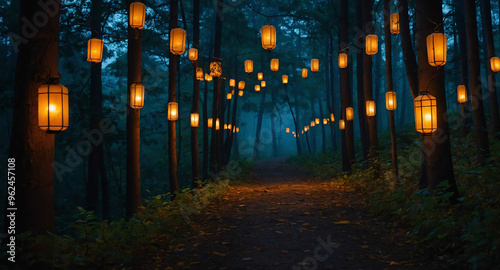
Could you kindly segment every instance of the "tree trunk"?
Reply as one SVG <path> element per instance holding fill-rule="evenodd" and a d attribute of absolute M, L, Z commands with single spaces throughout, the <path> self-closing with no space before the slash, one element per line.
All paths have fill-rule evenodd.
<path fill-rule="evenodd" d="M 447 180 L 450 186 L 450 191 L 454 193 L 452 201 L 456 200 L 458 193 L 454 177 L 453 170 L 452 157 L 450 147 L 450 140 L 449 129 L 447 121 L 447 111 L 445 85 L 443 68 L 437 68 L 429 65 L 428 61 L 426 43 L 426 38 L 436 30 L 442 32 L 443 28 L 442 23 L 443 19 L 442 14 L 442 1 L 438 1 L 416 0 L 416 17 L 418 66 L 419 74 L 419 86 L 427 86 L 421 90 L 426 91 L 436 98 L 437 108 L 437 130 L 431 135 L 425 136 L 427 175 L 428 177 L 428 188 L 432 193 L 439 182 Z M 440 25 L 437 28 L 434 22 Z"/>
<path fill-rule="evenodd" d="M 278 155 L 278 147 L 276 135 L 275 124 L 275 115 L 276 95 L 275 90 L 274 88 L 270 91 L 272 91 L 272 98 L 273 108 L 271 111 L 271 125 L 272 141 L 273 153 L 273 157 L 277 157 Z"/>
<path fill-rule="evenodd" d="M 203 112 L 203 158 L 202 175 L 203 179 L 201 180 L 207 180 L 209 176 L 208 172 L 209 170 L 209 135 L 208 120 L 209 116 L 208 111 L 208 84 L 205 80 L 204 87 L 203 108 L 202 106 Z"/>
<path fill-rule="evenodd" d="M 316 131 L 317 129 L 310 126 L 310 130 L 309 134 L 311 139 L 310 140 L 312 149 L 312 153 L 317 153 L 317 133 Z M 311 99 L 310 100 L 311 115 L 312 121 L 315 121 L 316 115 L 316 113 L 314 101 L 315 100 Z M 306 125 L 310 125 L 310 123 L 306 123 Z"/>
<path fill-rule="evenodd" d="M 236 87 L 233 87 L 229 89 L 230 92 L 235 91 L 235 93 L 232 98 L 234 99 L 233 101 L 233 105 L 231 121 L 232 129 L 229 133 L 229 141 L 227 151 L 227 162 L 229 162 L 233 146 L 233 142 L 235 141 L 236 136 L 235 132 L 236 126 L 237 120 L 236 122 L 238 104 L 238 100 L 239 96 L 234 89 Z M 237 55 L 234 59 L 234 69 L 235 79 L 237 82 L 238 76 L 237 77 L 238 72 L 237 66 L 238 60 Z"/>
<path fill-rule="evenodd" d="M 213 106 L 212 116 L 213 120 L 211 143 L 210 175 L 214 177 L 218 171 L 220 163 L 220 149 L 221 145 L 217 144 L 220 142 L 219 137 L 222 136 L 223 130 L 223 124 L 218 131 L 216 128 L 216 121 L 219 117 L 219 107 L 221 87 L 221 82 L 220 78 L 215 77 L 217 78 L 213 78 L 214 85 Z M 223 0 L 217 0 L 217 4 L 215 8 L 215 25 L 214 46 L 213 61 L 219 61 L 221 54 L 222 32 L 222 19 L 220 14 L 223 14 Z"/>
<path fill-rule="evenodd" d="M 498 87 L 496 81 L 495 74 L 490 67 L 488 63 L 487 66 L 488 85 L 490 105 L 490 110 L 492 129 L 496 136 L 500 136 L 498 133 L 500 132 L 500 119 L 498 103 L 497 94 L 497 89 Z M 483 27 L 485 37 L 485 41 L 487 48 L 487 53 L 488 57 L 487 64 L 491 58 L 495 56 L 495 48 L 492 27 L 491 9 L 491 5 L 490 0 L 480 0 L 481 8 L 481 15 Z"/>
<path fill-rule="evenodd" d="M 469 85 L 468 74 L 468 58 L 467 60 L 468 51 L 466 34 L 465 15 L 465 9 L 463 1 L 456 1 L 455 18 L 459 47 L 460 62 L 461 80 L 461 84 L 466 86 L 466 89 L 470 89 Z M 470 98 L 468 98 L 467 102 L 462 104 L 463 133 L 465 135 L 469 133 L 470 120 L 469 116 L 470 108 Z"/>
<path fill-rule="evenodd" d="M 264 105 L 265 101 L 266 91 L 262 91 L 261 95 L 261 99 L 259 109 L 257 121 L 256 133 L 253 151 L 253 158 L 256 159 L 258 158 L 259 150 L 260 139 L 262 123 L 264 109 Z"/>
<path fill-rule="evenodd" d="M 199 145 L 198 131 L 198 127 L 191 127 L 191 151 L 193 183 L 193 187 L 198 187 L 197 183 L 201 180 L 200 177 Z M 198 45 L 200 42 L 200 4 L 199 0 L 193 0 L 193 42 L 194 48 L 200 50 Z M 195 113 L 199 115 L 200 89 L 200 81 L 196 77 L 196 73 L 198 66 L 198 60 L 193 61 L 193 92 L 191 113 Z"/>
<path fill-rule="evenodd" d="M 319 108 L 319 115 L 320 119 L 321 131 L 322 137 L 321 135 L 322 141 L 322 151 L 323 153 L 326 152 L 326 137 L 325 126 L 323 123 L 323 119 L 325 119 L 325 118 L 322 101 L 321 98 L 317 98 L 317 100 Z"/>
<path fill-rule="evenodd" d="M 141 204 L 140 166 L 140 110 L 137 110 L 130 107 L 130 98 L 127 98 L 128 105 L 127 124 L 127 175 L 126 198 L 126 216 L 130 217 L 137 212 L 137 210 Z M 127 97 L 130 97 L 130 86 L 134 83 L 141 83 L 141 77 L 142 31 L 133 29 L 129 24 L 128 29 L 128 50 L 127 54 L 128 64 L 128 76 L 127 85 L 128 93 Z M 128 0 L 128 5 L 136 1 L 134 0 Z"/>
<path fill-rule="evenodd" d="M 302 155 L 302 146 L 300 141 L 300 137 L 299 135 L 302 135 L 300 131 L 301 130 L 300 125 L 300 113 L 298 99 L 298 90 L 294 87 L 292 88 L 295 104 L 295 115 L 293 115 L 293 111 L 292 114 L 293 118 L 294 116 L 295 122 L 296 134 L 297 134 L 296 138 L 297 140 L 297 147 L 298 155 Z M 288 84 L 283 87 L 285 87 L 285 91 L 287 91 Z M 287 93 L 287 97 L 290 107 L 290 103 L 288 94 Z M 291 111 L 293 110 L 290 108 Z"/>
<path fill-rule="evenodd" d="M 175 193 L 179 191 L 177 167 L 178 162 L 177 157 L 177 142 L 176 125 L 176 121 L 168 121 L 168 142 L 169 164 L 169 176 L 170 192 L 175 198 Z M 176 102 L 176 87 L 177 65 L 177 56 L 170 52 L 169 53 L 169 82 L 168 93 L 169 97 L 168 102 Z M 170 31 L 175 28 L 177 28 L 178 6 L 178 0 L 170 0 L 170 14 L 169 29 Z M 169 37 L 170 40 L 170 34 Z"/>
<path fill-rule="evenodd" d="M 335 79 L 334 74 L 335 74 L 334 69 L 334 64 L 333 57 L 330 57 L 330 62 L 329 60 L 330 68 L 330 95 L 331 109 L 330 113 L 335 113 L 334 90 L 334 83 Z M 337 149 L 337 130 L 332 123 L 331 129 L 332 135 L 332 144 L 334 153 Z M 329 55 L 333 55 L 333 38 L 330 33 L 329 38 Z"/>
<path fill-rule="evenodd" d="M 325 56 L 326 54 L 325 61 L 326 65 L 325 80 L 326 101 L 327 113 L 327 118 L 330 118 L 330 114 L 333 113 L 332 106 L 331 89 L 331 79 L 332 81 L 331 75 L 332 77 L 331 70 L 331 57 L 332 57 L 330 53 L 330 37 L 329 37 L 325 39 Z M 335 144 L 334 139 L 334 128 L 333 130 L 334 122 L 330 123 L 330 131 L 332 143 L 332 148 L 333 148 Z"/>
<path fill-rule="evenodd" d="M 365 40 L 364 35 L 355 37 L 359 41 L 360 49 L 356 52 L 357 68 L 357 93 L 358 115 L 360 132 L 360 136 L 363 153 L 363 158 L 365 161 L 368 160 L 369 146 L 368 126 L 366 118 L 366 112 L 364 90 L 363 86 L 364 82 L 363 74 L 364 58 L 365 53 L 363 49 Z M 363 20 L 362 11 L 362 7 L 364 3 L 361 1 L 356 1 L 357 25 L 359 29 L 363 30 L 365 29 Z M 371 74 L 371 68 L 370 71 Z"/>
<path fill-rule="evenodd" d="M 108 220 L 111 218 L 110 209 L 110 190 L 109 181 L 107 176 L 106 171 L 104 156 L 104 148 L 102 143 L 100 146 L 99 154 L 100 154 L 99 160 L 100 164 L 99 169 L 100 169 L 101 187 L 101 193 L 102 213 L 102 217 L 104 220 Z"/>

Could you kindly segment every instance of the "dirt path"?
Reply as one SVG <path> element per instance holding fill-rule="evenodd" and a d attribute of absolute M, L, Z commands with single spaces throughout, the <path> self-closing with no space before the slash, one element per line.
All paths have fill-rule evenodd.
<path fill-rule="evenodd" d="M 326 181 L 314 180 L 304 172 L 287 164 L 281 159 L 277 159 L 256 163 L 253 170 L 255 178 L 243 184 L 233 186 L 221 202 L 210 206 L 197 223 L 195 233 L 182 240 L 183 244 L 170 248 L 171 252 L 156 259 L 156 266 L 163 265 L 162 269 L 352 269 L 443 269 L 442 265 L 434 265 L 421 255 L 416 256 L 416 247 L 404 242 L 403 231 L 381 221 L 368 214 L 363 205 L 356 203 L 354 192 L 332 185 Z"/>

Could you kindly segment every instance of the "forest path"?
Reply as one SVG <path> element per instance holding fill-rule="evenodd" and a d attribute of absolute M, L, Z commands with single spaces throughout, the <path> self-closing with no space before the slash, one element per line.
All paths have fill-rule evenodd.
<path fill-rule="evenodd" d="M 315 180 L 305 172 L 287 163 L 283 158 L 256 162 L 253 167 L 254 178 L 244 183 L 232 186 L 220 203 L 213 204 L 197 219 L 195 232 L 188 235 L 180 245 L 169 248 L 169 253 L 156 259 L 155 266 L 162 265 L 158 269 L 348 269 L 443 269 L 442 265 L 433 266 L 429 259 L 422 256 L 416 256 L 416 247 L 404 241 L 404 231 L 369 215 L 354 193 L 343 187 L 333 185 L 328 181 Z M 155 269 L 150 265 L 143 269 Z"/>

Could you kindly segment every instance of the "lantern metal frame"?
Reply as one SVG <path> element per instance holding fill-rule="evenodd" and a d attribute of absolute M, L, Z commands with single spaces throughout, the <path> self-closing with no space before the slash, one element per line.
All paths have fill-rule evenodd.
<path fill-rule="evenodd" d="M 276 46 L 276 29 L 273 25 L 268 24 L 264 26 L 263 26 L 260 31 L 261 35 L 261 39 L 262 47 L 267 50 L 269 51 L 273 50 Z"/>
<path fill-rule="evenodd" d="M 365 105 L 366 103 L 366 115 L 369 117 L 374 117 L 376 114 L 376 104 L 374 100 L 366 100 Z M 373 107 L 373 111 L 372 112 L 371 107 Z"/>
<path fill-rule="evenodd" d="M 279 59 L 275 58 L 273 59 L 271 59 L 270 64 L 270 69 L 274 72 L 278 71 L 279 69 Z"/>
<path fill-rule="evenodd" d="M 446 65 L 447 60 L 447 37 L 443 33 L 435 32 L 426 37 L 426 44 L 428 60 L 429 65 L 438 67 Z M 439 55 L 441 52 L 441 58 Z"/>
<path fill-rule="evenodd" d="M 210 75 L 217 78 L 222 76 L 222 63 L 220 62 L 211 62 L 210 65 Z"/>
<path fill-rule="evenodd" d="M 129 105 L 132 109 L 139 110 L 144 107 L 145 86 L 140 83 L 133 83 L 130 87 Z M 139 92 L 140 102 L 137 101 L 138 94 Z"/>
<path fill-rule="evenodd" d="M 417 132 L 421 133 L 425 135 L 429 135 L 437 129 L 437 101 L 435 97 L 431 95 L 427 92 L 421 92 L 419 96 L 416 97 L 414 101 L 415 119 L 415 124 Z M 426 118 L 430 115 L 430 119 Z"/>
<path fill-rule="evenodd" d="M 390 30 L 391 34 L 399 34 L 400 30 L 399 14 L 397 13 L 394 13 L 390 14 Z"/>
<path fill-rule="evenodd" d="M 196 48 L 190 48 L 188 51 L 188 56 L 190 61 L 194 62 L 198 60 L 198 49 Z"/>
<path fill-rule="evenodd" d="M 135 2 L 130 4 L 129 9 L 130 14 L 129 19 L 129 23 L 130 27 L 135 29 L 138 30 L 143 29 L 145 24 L 145 17 L 146 7 L 143 3 L 139 2 Z M 135 21 L 136 16 L 134 16 L 136 12 L 138 12 L 142 13 L 142 20 L 139 22 Z"/>
<path fill-rule="evenodd" d="M 251 60 L 246 60 L 244 63 L 244 68 L 246 73 L 252 73 L 253 71 L 253 61 Z"/>
<path fill-rule="evenodd" d="M 103 40 L 96 38 L 92 38 L 88 40 L 87 49 L 87 61 L 93 63 L 98 63 L 102 62 L 103 52 L 103 44 L 104 44 Z M 93 50 L 96 49 L 94 47 L 98 47 L 98 51 Z M 96 52 L 97 56 L 93 53 Z"/>
<path fill-rule="evenodd" d="M 315 72 L 319 71 L 319 59 L 311 59 L 311 61 L 310 68 L 313 73 L 317 73 Z"/>
<path fill-rule="evenodd" d="M 390 111 L 393 111 L 397 109 L 397 97 L 396 92 L 392 91 L 388 91 L 386 94 L 386 109 Z"/>
<path fill-rule="evenodd" d="M 186 46 L 186 32 L 184 29 L 180 28 L 175 28 L 170 31 L 169 40 L 170 38 L 170 52 L 175 55 L 180 55 L 184 54 Z M 180 42 L 178 42 L 178 39 L 180 39 Z"/>
<path fill-rule="evenodd" d="M 168 104 L 167 117 L 169 121 L 177 121 L 179 118 L 179 114 L 178 103 L 176 102 L 169 102 Z M 174 110 L 174 108 L 176 113 L 174 114 L 172 113 Z"/>
<path fill-rule="evenodd" d="M 369 34 L 371 35 L 366 35 L 365 42 L 365 51 L 367 55 L 375 55 L 378 51 L 378 36 L 374 34 Z"/>
<path fill-rule="evenodd" d="M 53 134 L 61 132 L 67 129 L 69 125 L 69 98 L 68 89 L 63 85 L 57 82 L 59 80 L 54 78 L 49 80 L 48 84 L 43 84 L 38 87 L 38 124 L 39 128 L 43 130 L 47 133 Z M 61 107 L 58 119 L 61 123 L 58 125 L 51 124 L 51 120 L 53 112 L 51 112 L 51 107 L 54 100 L 58 100 Z M 46 98 L 47 105 L 45 110 L 43 104 Z"/>

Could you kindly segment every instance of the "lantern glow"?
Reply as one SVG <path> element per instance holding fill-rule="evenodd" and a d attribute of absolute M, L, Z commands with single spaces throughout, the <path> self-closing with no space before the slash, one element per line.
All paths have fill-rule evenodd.
<path fill-rule="evenodd" d="M 288 85 L 288 75 L 282 75 L 282 83 L 286 85 L 287 83 Z"/>
<path fill-rule="evenodd" d="M 279 59 L 271 59 L 270 65 L 270 69 L 275 72 L 279 70 Z"/>
<path fill-rule="evenodd" d="M 427 53 L 429 65 L 434 66 L 442 66 L 446 64 L 447 58 L 447 37 L 442 33 L 434 33 L 426 37 Z"/>
<path fill-rule="evenodd" d="M 308 74 L 308 69 L 307 68 L 303 68 L 302 71 L 302 76 L 303 78 L 307 78 Z"/>
<path fill-rule="evenodd" d="M 457 88 L 457 98 L 459 103 L 463 103 L 467 102 L 467 91 L 465 85 L 459 85 Z"/>
<path fill-rule="evenodd" d="M 371 100 L 367 100 L 366 103 L 366 113 L 368 117 L 372 117 L 376 115 L 376 112 L 375 101 Z"/>
<path fill-rule="evenodd" d="M 316 124 L 320 124 L 320 119 L 318 118 L 316 118 L 315 121 Z"/>
<path fill-rule="evenodd" d="M 232 98 L 232 94 L 231 93 L 227 93 L 227 100 L 231 100 Z"/>
<path fill-rule="evenodd" d="M 243 92 L 244 93 L 241 89 L 240 91 L 239 89 L 238 94 L 240 97 L 243 96 Z"/>
<path fill-rule="evenodd" d="M 312 72 L 317 72 L 319 69 L 319 60 L 317 59 L 313 59 L 311 60 L 311 64 L 310 68 Z"/>
<path fill-rule="evenodd" d="M 244 63 L 244 68 L 246 73 L 252 73 L 253 71 L 253 61 L 251 60 L 246 60 Z"/>
<path fill-rule="evenodd" d="M 260 85 L 255 85 L 255 88 L 254 88 L 256 92 L 259 92 L 261 89 Z"/>
<path fill-rule="evenodd" d="M 197 80 L 202 81 L 204 80 L 204 76 L 203 69 L 201 68 L 197 68 L 196 72 L 196 76 Z"/>
<path fill-rule="evenodd" d="M 193 62 L 197 60 L 198 60 L 198 49 L 194 48 L 190 48 L 188 52 L 189 59 Z"/>
<path fill-rule="evenodd" d="M 222 74 L 222 67 L 221 62 L 211 62 L 210 65 L 210 75 L 213 77 L 220 77 Z"/>
<path fill-rule="evenodd" d="M 220 129 L 220 122 L 218 117 L 216 120 L 215 127 L 215 129 L 218 130 Z"/>
<path fill-rule="evenodd" d="M 286 133 L 289 133 L 290 132 L 290 128 L 286 128 Z"/>
<path fill-rule="evenodd" d="M 180 55 L 184 54 L 185 50 L 186 32 L 186 31 L 180 28 L 175 28 L 170 31 L 170 50 L 172 54 L 176 55 Z"/>
<path fill-rule="evenodd" d="M 393 91 L 388 91 L 386 94 L 386 106 L 387 110 L 392 111 L 396 110 L 397 108 L 397 102 L 396 93 Z"/>
<path fill-rule="evenodd" d="M 197 113 L 191 113 L 191 127 L 199 127 L 199 114 Z"/>
<path fill-rule="evenodd" d="M 168 120 L 171 121 L 177 121 L 178 119 L 178 103 L 174 102 L 169 102 L 168 105 Z"/>
<path fill-rule="evenodd" d="M 340 53 L 338 56 L 338 64 L 339 68 L 346 68 L 348 64 L 348 57 L 346 53 Z"/>
<path fill-rule="evenodd" d="M 241 90 L 243 90 L 245 87 L 245 82 L 244 81 L 240 81 L 238 84 L 238 88 Z"/>
<path fill-rule="evenodd" d="M 366 36 L 366 44 L 365 50 L 367 55 L 373 55 L 377 53 L 378 51 L 378 36 L 376 35 L 371 34 Z"/>
<path fill-rule="evenodd" d="M 347 107 L 346 110 L 346 120 L 348 121 L 352 121 L 354 117 L 354 112 L 353 107 Z"/>
<path fill-rule="evenodd" d="M 55 133 L 63 131 L 68 128 L 69 120 L 69 112 L 68 89 L 64 86 L 60 84 L 43 84 L 38 89 L 38 124 L 41 129 L 47 131 L 47 133 Z"/>
<path fill-rule="evenodd" d="M 205 75 L 205 79 L 208 83 L 209 82 L 213 80 L 213 78 L 210 74 L 206 73 Z"/>
<path fill-rule="evenodd" d="M 345 130 L 345 122 L 342 118 L 340 121 L 339 119 L 339 129 L 341 130 Z"/>
<path fill-rule="evenodd" d="M 500 58 L 495 56 L 490 59 L 490 65 L 491 69 L 493 72 L 497 72 L 500 71 Z"/>
<path fill-rule="evenodd" d="M 101 39 L 93 38 L 88 41 L 87 60 L 89 62 L 95 63 L 99 63 L 102 62 L 103 46 L 103 42 Z"/>
<path fill-rule="evenodd" d="M 207 121 L 207 126 L 208 128 L 212 128 L 213 124 L 213 118 L 208 118 Z"/>
<path fill-rule="evenodd" d="M 261 81 L 261 87 L 266 87 L 266 81 Z"/>
<path fill-rule="evenodd" d="M 323 119 L 323 125 L 327 125 L 328 123 L 328 119 L 324 118 L 326 119 Z"/>
<path fill-rule="evenodd" d="M 236 82 L 235 79 L 230 79 L 229 83 L 230 87 L 235 87 Z"/>
<path fill-rule="evenodd" d="M 271 50 L 275 48 L 276 46 L 276 28 L 273 26 L 268 24 L 268 25 L 263 26 L 261 29 L 261 35 L 262 47 L 267 50 Z"/>
<path fill-rule="evenodd" d="M 330 115 L 330 121 L 333 122 L 335 121 L 334 115 L 332 112 Z"/>
<path fill-rule="evenodd" d="M 130 5 L 129 9 L 130 13 L 129 22 L 130 26 L 135 29 L 142 29 L 144 28 L 146 7 L 143 3 L 139 2 L 135 2 Z"/>
<path fill-rule="evenodd" d="M 135 83 L 130 86 L 130 107 L 137 110 L 142 108 L 144 105 L 144 98 L 145 88 L 142 84 L 138 83 L 138 84 Z"/>
<path fill-rule="evenodd" d="M 416 130 L 421 133 L 425 134 L 429 134 L 437 129 L 437 105 L 436 98 L 431 95 L 425 93 L 421 93 L 421 95 L 417 96 L 414 101 L 415 115 L 415 120 Z"/>
<path fill-rule="evenodd" d="M 262 81 L 263 79 L 263 73 L 258 73 L 258 75 L 257 76 L 259 81 Z"/>
<path fill-rule="evenodd" d="M 311 121 L 310 126 L 313 127 L 315 126 L 315 121 Z"/>
<path fill-rule="evenodd" d="M 399 15 L 398 13 L 394 13 L 390 15 L 390 32 L 393 34 L 397 34 L 400 32 Z"/>

